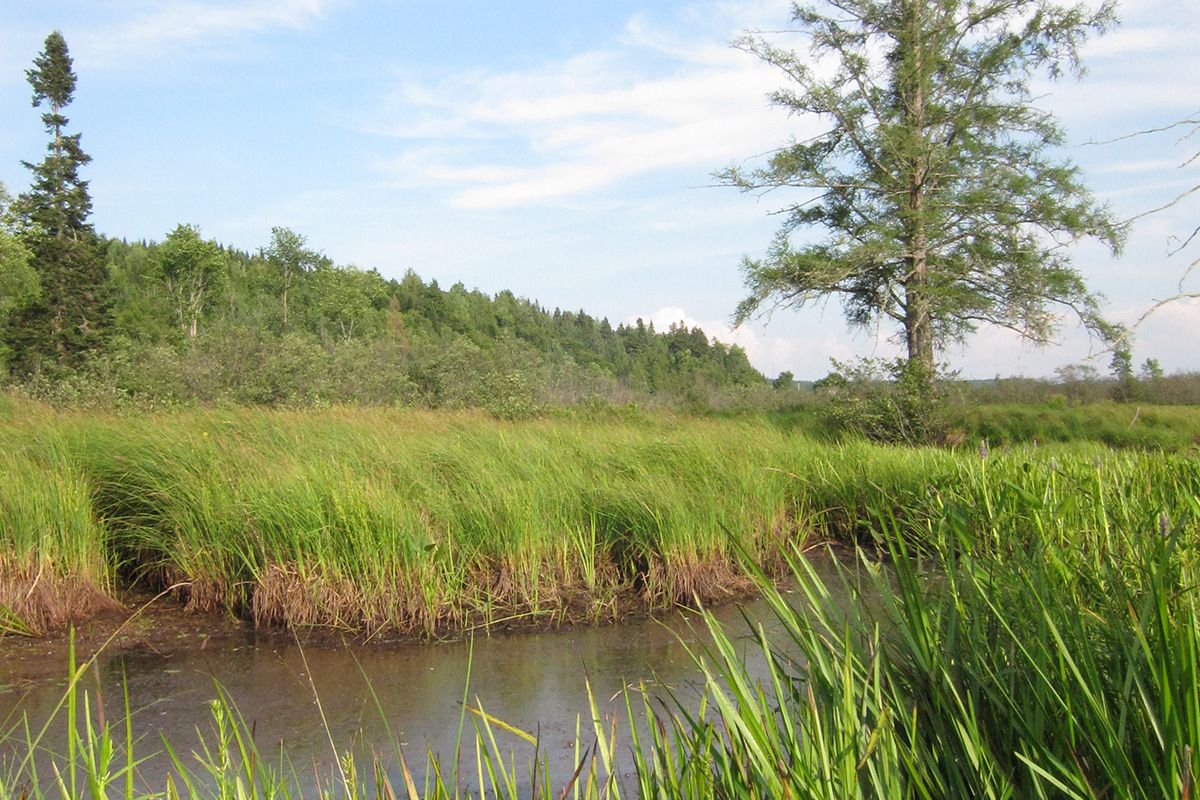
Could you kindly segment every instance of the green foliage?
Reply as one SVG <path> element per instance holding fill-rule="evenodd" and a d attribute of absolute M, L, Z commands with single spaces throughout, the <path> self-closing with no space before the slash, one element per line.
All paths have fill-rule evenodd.
<path fill-rule="evenodd" d="M 104 547 L 101 525 L 93 516 L 90 487 L 59 435 L 51 431 L 16 445 L 9 440 L 0 451 L 0 529 L 0 632 L 17 627 L 25 633 L 42 633 L 92 612 L 112 585 L 113 568 Z"/>
<path fill-rule="evenodd" d="M 80 147 L 80 134 L 67 135 L 62 132 L 68 121 L 61 111 L 72 99 L 76 81 L 65 40 L 56 30 L 46 38 L 44 49 L 26 75 L 34 91 L 33 105 L 48 104 L 48 110 L 42 117 L 48 136 L 47 155 L 40 164 L 22 162 L 33 173 L 33 185 L 15 203 L 13 211 L 20 223 L 20 232 L 40 280 L 40 295 L 12 320 L 7 338 L 21 372 L 28 374 L 77 366 L 87 353 L 100 347 L 110 315 L 103 290 L 107 272 L 96 246 L 95 234 L 87 220 L 92 208 L 87 183 L 79 175 L 79 169 L 91 159 Z"/>
<path fill-rule="evenodd" d="M 92 160 L 80 147 L 80 134 L 67 135 L 62 132 L 69 121 L 61 112 L 72 101 L 76 80 L 67 46 L 60 32 L 55 31 L 47 36 L 43 49 L 26 75 L 33 90 L 33 106 L 47 105 L 48 109 L 41 117 L 50 140 L 47 146 L 47 155 L 41 164 L 22 162 L 33 174 L 34 181 L 31 190 L 20 197 L 17 210 L 28 226 L 47 236 L 76 238 L 93 234 L 87 220 L 91 212 L 91 201 L 86 182 L 79 177 L 79 168 Z"/>
<path fill-rule="evenodd" d="M 334 265 L 313 255 L 312 269 L 295 274 L 289 297 L 289 325 L 281 331 L 279 270 L 271 261 L 205 242 L 194 227 L 179 226 L 163 243 L 110 240 L 103 243 L 115 322 L 107 349 L 78 363 L 71 375 L 55 374 L 54 380 L 26 379 L 27 388 L 43 397 L 64 403 L 94 385 L 91 406 L 106 398 L 148 406 L 185 403 L 314 404 L 338 402 L 496 408 L 495 376 L 521 371 L 521 416 L 551 404 L 575 403 L 600 393 L 616 402 L 683 403 L 702 410 L 745 401 L 768 384 L 739 348 L 708 340 L 700 329 L 673 328 L 661 335 L 645 324 L 613 327 L 582 312 L 549 311 L 505 291 L 493 297 L 457 285 L 446 291 L 410 272 L 400 281 L 387 281 L 374 271 Z M 276 232 L 275 239 L 296 244 L 303 237 Z"/>
<path fill-rule="evenodd" d="M 913 524 L 906 509 L 880 510 L 872 525 L 888 559 L 879 563 L 864 553 L 841 569 L 842 592 L 833 588 L 796 555 L 791 564 L 802 600 L 798 603 L 765 586 L 773 614 L 756 627 L 751 647 L 767 655 L 769 676 L 752 678 L 741 645 L 709 618 L 714 645 L 698 657 L 705 673 L 704 703 L 713 713 L 656 713 L 665 738 L 655 740 L 652 765 L 639 769 L 641 796 L 883 798 L 958 797 L 1189 797 L 1200 758 L 1198 605 L 1195 601 L 1198 473 L 1191 461 L 1098 456 L 1094 466 L 1060 452 L 1056 460 L 1028 457 L 963 465 L 953 481 L 936 484 L 940 499 L 919 548 L 912 543 Z M 860 599 L 847 607 L 846 592 Z"/>
<path fill-rule="evenodd" d="M 0 374 L 6 368 L 9 355 L 6 340 L 9 321 L 38 298 L 40 293 L 40 286 L 37 273 L 30 264 L 30 253 L 19 238 L 0 228 Z M 0 184 L 0 197 L 4 188 Z"/>
<path fill-rule="evenodd" d="M 31 262 L 39 273 L 39 294 L 9 321 L 8 341 L 13 352 L 15 369 L 24 376 L 42 373 L 57 376 L 84 363 L 90 353 L 99 351 L 104 343 L 111 316 L 104 283 L 105 267 L 94 240 L 85 233 L 78 238 L 50 236 L 39 232 L 22 235 L 31 255 Z"/>
<path fill-rule="evenodd" d="M 1056 77 L 1065 67 L 1079 72 L 1078 52 L 1088 37 L 1114 24 L 1113 3 L 1107 1 L 1094 11 L 1037 0 L 934 1 L 846 0 L 827 13 L 807 4 L 794 4 L 792 21 L 811 43 L 812 53 L 785 49 L 761 35 L 744 35 L 735 45 L 782 71 L 791 82 L 770 97 L 790 114 L 816 117 L 828 126 L 824 134 L 779 148 L 764 167 L 748 171 L 733 167 L 719 174 L 721 181 L 746 191 L 781 190 L 797 193 L 797 200 L 783 209 L 785 221 L 764 259 L 743 261 L 749 295 L 736 309 L 742 321 L 766 304 L 800 306 L 834 296 L 842 299 L 848 322 L 858 327 L 894 324 L 904 332 L 910 358 L 933 370 L 936 345 L 962 338 L 982 322 L 1003 326 L 1036 341 L 1046 341 L 1055 327 L 1058 304 L 1074 308 L 1086 324 L 1105 335 L 1113 333 L 1059 242 L 1093 235 L 1115 248 L 1121 236 L 1108 210 L 1095 204 L 1074 166 L 1052 155 L 1065 138 L 1053 115 L 1035 108 L 1029 82 L 1039 70 Z M 814 226 L 829 232 L 826 240 L 795 248 L 790 236 Z M 814 66 L 813 56 L 823 57 L 834 69 L 830 75 Z"/>
<path fill-rule="evenodd" d="M 769 426 L 729 422 L 536 421 L 501 425 L 482 415 L 338 408 L 320 412 L 209 411 L 115 417 L 81 411 L 39 415 L 32 404 L 22 419 L 0 430 L 0 450 L 16 450 L 52 435 L 64 440 L 64 451 L 91 489 L 93 518 L 104 521 L 103 546 L 124 573 L 152 583 L 189 581 L 189 601 L 197 608 L 226 608 L 262 623 L 315 624 L 430 633 L 517 618 L 536 624 L 607 618 L 629 602 L 655 609 L 701 597 L 724 597 L 740 579 L 728 528 L 765 561 L 790 535 L 809 536 L 793 507 L 793 477 L 829 452 L 809 449 Z M 495 375 L 496 415 L 512 418 L 532 412 L 516 373 Z"/>
<path fill-rule="evenodd" d="M 1095 442 L 1114 447 L 1184 452 L 1200 443 L 1200 415 L 1194 407 L 1144 406 L 1136 408 L 1105 401 L 1086 405 L 1068 405 L 1060 403 L 957 404 L 946 406 L 947 429 L 960 431 L 970 441 L 986 440 L 994 444 L 1069 442 Z"/>
<path fill-rule="evenodd" d="M 500 425 L 480 414 L 347 408 L 300 412 L 244 409 L 113 416 L 106 412 L 54 412 L 41 405 L 14 400 L 0 425 L 0 452 L 57 454 L 52 465 L 23 461 L 11 470 L 23 486 L 56 486 L 59 471 L 88 491 L 76 516 L 103 522 L 103 529 L 80 526 L 75 552 L 104 553 L 104 563 L 124 563 L 125 574 L 194 582 L 194 603 L 276 622 L 435 631 L 513 614 L 535 621 L 588 618 L 612 611 L 611 598 L 633 594 L 650 607 L 721 595 L 746 578 L 735 551 L 741 547 L 760 564 L 774 564 L 790 541 L 831 538 L 851 542 L 873 539 L 872 520 L 878 512 L 902 509 L 907 536 L 922 542 L 948 496 L 973 484 L 974 445 L 957 454 L 935 449 L 883 447 L 852 439 L 825 444 L 762 419 L 685 419 L 593 403 L 588 412 L 520 422 L 538 411 L 519 381 L 528 371 L 516 370 L 484 379 L 494 396 L 490 414 L 516 422 Z M 296 336 L 286 352 L 300 357 L 262 363 L 260 392 L 278 394 L 281 403 L 313 405 L 328 387 L 306 370 L 308 340 Z M 1004 494 L 1003 484 L 1031 458 L 1089 465 L 1106 451 L 1086 444 L 1001 451 L 1012 435 L 990 430 L 995 468 L 985 491 Z M 72 572 L 80 562 L 37 522 L 37 509 L 57 507 L 30 487 L 13 494 L 15 541 L 43 541 L 47 559 Z M 1185 456 L 1135 453 L 1114 458 L 1144 471 L 1191 461 Z M 1190 430 L 1145 410 L 1146 445 Z M 1192 412 L 1190 432 L 1200 431 L 1200 417 Z"/>
<path fill-rule="evenodd" d="M 525 373 L 516 370 L 490 374 L 486 387 L 487 397 L 483 407 L 494 417 L 508 421 L 528 419 L 538 415 L 540 410 L 535 398 L 535 393 Z"/>
<path fill-rule="evenodd" d="M 307 278 L 308 306 L 316 316 L 315 327 L 324 335 L 348 341 L 358 336 L 376 335 L 382 327 L 382 306 L 387 297 L 387 284 L 375 270 L 365 271 L 351 267 L 341 268 L 323 264 L 314 269 Z"/>
<path fill-rule="evenodd" d="M 1062 386 L 1065 397 L 1072 403 L 1092 402 L 1104 396 L 1105 392 L 1100 386 L 1099 377 L 1099 372 L 1095 366 L 1086 363 L 1065 365 L 1056 369 L 1055 374 L 1058 381 Z"/>
<path fill-rule="evenodd" d="M 1113 398 L 1119 402 L 1128 402 L 1143 399 L 1142 389 L 1134 373 L 1132 353 L 1128 346 L 1118 346 L 1113 352 L 1110 364 L 1113 375 L 1116 382 L 1113 388 Z"/>
<path fill-rule="evenodd" d="M 818 389 L 827 396 L 828 402 L 822 409 L 834 430 L 864 437 L 872 441 L 899 443 L 912 445 L 935 443 L 946 433 L 944 393 L 921 363 L 903 359 L 888 361 L 877 359 L 862 359 L 853 363 L 833 361 L 835 372 L 818 382 Z"/>
<path fill-rule="evenodd" d="M 328 261 L 320 254 L 307 248 L 307 239 L 303 235 L 284 227 L 272 227 L 270 244 L 263 252 L 263 257 L 273 269 L 282 301 L 282 326 L 286 329 L 289 323 L 289 292 L 308 273 Z"/>
<path fill-rule="evenodd" d="M 180 329 L 191 339 L 199 334 L 199 321 L 226 279 L 227 268 L 225 259 L 215 241 L 201 239 L 199 229 L 195 226 L 180 224 L 166 238 L 158 250 L 153 267 L 174 307 Z"/>

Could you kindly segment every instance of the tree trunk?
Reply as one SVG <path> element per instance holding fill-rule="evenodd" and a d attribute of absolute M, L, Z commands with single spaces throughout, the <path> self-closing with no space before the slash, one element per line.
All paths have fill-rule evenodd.
<path fill-rule="evenodd" d="M 905 329 L 908 361 L 911 366 L 919 367 L 932 378 L 934 367 L 933 327 L 928 294 L 928 266 L 925 253 L 910 258 L 910 275 L 906 290 L 906 304 Z"/>
<path fill-rule="evenodd" d="M 934 337 L 930 290 L 929 248 L 926 215 L 927 170 L 928 152 L 925 132 L 926 116 L 926 67 L 923 56 L 922 3 L 918 0 L 910 0 L 905 6 L 906 30 L 900 47 L 908 50 L 909 59 L 901 69 L 908 73 L 902 80 L 900 98 L 903 104 L 909 149 L 905 216 L 906 274 L 904 279 L 905 299 L 905 318 L 904 322 L 909 368 L 915 368 L 926 388 L 931 390 L 934 373 Z"/>
<path fill-rule="evenodd" d="M 54 130 L 54 157 L 55 181 L 54 190 L 56 199 L 55 203 L 59 212 L 58 229 L 55 233 L 57 238 L 63 238 L 66 231 L 65 218 L 66 220 L 65 195 L 62 176 L 62 143 L 61 126 L 59 122 L 61 106 L 51 101 L 51 112 L 55 119 Z"/>

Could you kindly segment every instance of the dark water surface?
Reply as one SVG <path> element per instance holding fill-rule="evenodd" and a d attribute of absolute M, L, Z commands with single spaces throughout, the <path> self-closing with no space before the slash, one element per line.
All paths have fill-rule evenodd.
<path fill-rule="evenodd" d="M 669 689 L 686 700 L 697 698 L 700 675 L 687 649 L 707 642 L 702 622 L 694 612 L 681 612 L 657 619 L 639 619 L 612 626 L 482 635 L 471 640 L 368 645 L 322 641 L 301 646 L 290 635 L 234 628 L 224 636 L 180 635 L 168 645 L 132 642 L 102 652 L 81 686 L 94 698 L 99 685 L 109 722 L 123 718 L 122 683 L 127 684 L 139 755 L 150 757 L 138 768 L 142 785 L 160 791 L 170 764 L 161 743 L 164 736 L 188 763 L 200 732 L 212 731 L 211 702 L 221 685 L 253 728 L 264 758 L 277 761 L 281 742 L 298 773 L 311 776 L 315 765 L 327 773 L 334 763 L 329 737 L 343 750 L 355 744 L 378 751 L 392 767 L 397 740 L 418 780 L 425 770 L 426 751 L 438 752 L 444 765 L 451 765 L 464 688 L 490 714 L 531 733 L 540 733 L 542 753 L 549 757 L 557 786 L 574 770 L 577 722 L 582 726 L 584 746 L 592 742 L 585 677 L 590 678 L 600 715 L 616 716 L 621 751 L 628 755 L 629 741 L 622 688 L 645 683 L 660 697 Z M 0 639 L 0 721 L 8 731 L 26 715 L 36 732 L 64 694 L 67 657 L 64 641 L 16 645 Z M 770 627 L 770 612 L 760 600 L 713 610 L 739 642 L 753 669 L 763 658 L 749 639 L 743 612 Z M 499 744 L 514 751 L 518 765 L 529 761 L 533 748 L 515 736 L 497 730 Z M 65 710 L 53 723 L 46 745 L 61 753 L 65 739 Z M 465 784 L 474 783 L 474 744 L 464 749 Z M 12 741 L 0 745 L 0 759 L 12 757 Z M 819 572 L 833 571 L 832 562 L 817 562 Z M 473 726 L 468 714 L 466 741 L 471 742 Z M 323 727 L 317 697 L 329 728 Z"/>

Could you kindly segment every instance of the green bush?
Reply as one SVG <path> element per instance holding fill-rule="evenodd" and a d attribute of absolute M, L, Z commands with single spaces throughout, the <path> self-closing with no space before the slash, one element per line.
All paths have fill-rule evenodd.
<path fill-rule="evenodd" d="M 833 429 L 879 442 L 915 445 L 937 442 L 947 430 L 944 416 L 945 398 L 944 391 L 920 365 L 903 360 L 862 359 L 854 363 L 834 361 L 835 373 L 820 382 L 828 401 L 824 408 Z"/>

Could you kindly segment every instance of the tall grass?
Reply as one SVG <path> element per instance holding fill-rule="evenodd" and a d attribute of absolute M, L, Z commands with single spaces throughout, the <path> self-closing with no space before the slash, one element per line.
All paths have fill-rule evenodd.
<path fill-rule="evenodd" d="M 106 603 L 106 593 L 112 586 L 112 566 L 101 529 L 93 517 L 89 484 L 59 437 L 50 432 L 0 450 L 0 632 L 34 634 L 81 617 Z"/>
<path fill-rule="evenodd" d="M 749 562 L 744 567 L 767 598 L 773 619 L 753 622 L 751 642 L 767 659 L 766 679 L 755 678 L 745 664 L 739 633 L 706 616 L 712 644 L 692 651 L 705 682 L 701 698 L 628 691 L 623 719 L 602 719 L 594 703 L 583 713 L 576 740 L 580 769 L 570 778 L 552 778 L 533 734 L 504 725 L 464 692 L 461 750 L 447 763 L 430 756 L 424 781 L 415 781 L 404 753 L 377 748 L 348 755 L 331 741 L 336 766 L 315 777 L 300 777 L 283 755 L 264 756 L 226 698 L 216 701 L 213 733 L 191 758 L 174 752 L 174 770 L 157 796 L 172 798 L 413 797 L 758 798 L 1191 798 L 1200 766 L 1200 464 L 1186 457 L 1045 448 L 957 459 L 872 449 L 842 451 L 844 463 L 790 474 L 791 485 L 842 526 L 854 523 L 863 543 L 838 578 L 862 601 L 847 606 L 792 545 L 785 554 L 802 602 L 791 601 Z M 68 800 L 132 793 L 125 777 L 136 756 L 85 716 L 68 753 L 59 757 L 47 782 L 23 768 L 0 776 L 0 800 L 22 796 Z M 889 467 L 863 472 L 853 465 L 873 454 Z M 924 482 L 906 480 L 916 466 L 926 467 Z"/>
<path fill-rule="evenodd" d="M 185 582 L 187 601 L 198 610 L 227 609 L 260 622 L 433 633 L 517 621 L 551 624 L 572 619 L 615 619 L 628 611 L 733 596 L 750 586 L 735 550 L 746 550 L 761 564 L 777 563 L 786 544 L 818 538 L 858 516 L 865 494 L 881 494 L 905 485 L 911 493 L 949 458 L 934 452 L 881 451 L 862 445 L 830 446 L 781 433 L 764 423 L 663 419 L 659 423 L 561 420 L 502 425 L 482 416 L 336 409 L 324 412 L 214 411 L 134 418 L 65 412 L 26 420 L 0 433 L 8 447 L 31 451 L 53 436 L 90 491 L 92 526 L 123 579 L 156 587 Z M 38 468 L 30 479 L 51 481 L 48 471 Z"/>
<path fill-rule="evenodd" d="M 1034 797 L 1039 798 L 1186 798 L 1194 795 L 1200 760 L 1200 610 L 1197 599 L 1200 487 L 1195 461 L 1109 457 L 1094 465 L 1049 466 L 980 463 L 956 488 L 942 488 L 941 512 L 927 520 L 928 536 L 915 548 L 896 515 L 880 512 L 876 527 L 888 557 L 882 566 L 860 552 L 860 569 L 842 577 L 865 601 L 847 609 L 799 558 L 791 561 L 806 602 L 797 608 L 765 586 L 777 625 L 756 628 L 756 640 L 771 664 L 769 681 L 753 681 L 729 636 L 709 618 L 715 645 L 697 656 L 705 671 L 710 714 L 661 713 L 652 761 L 640 767 L 642 796 L 846 798 Z"/>
<path fill-rule="evenodd" d="M 1105 401 L 1080 405 L 1067 405 L 1063 403 L 957 403 L 946 406 L 947 424 L 973 438 L 985 438 L 993 443 L 1093 441 L 1113 447 L 1183 451 L 1200 445 L 1200 410 L 1195 406 L 1169 406 Z"/>
<path fill-rule="evenodd" d="M 11 562 L 0 566 L 14 597 L 28 591 L 45 563 L 82 587 L 182 585 L 181 596 L 194 610 L 227 610 L 258 623 L 433 634 L 492 626 L 618 619 L 628 613 L 733 597 L 753 588 L 746 562 L 769 571 L 782 569 L 788 550 L 831 539 L 886 549 L 891 534 L 876 524 L 879 513 L 894 515 L 897 534 L 920 549 L 939 539 L 933 521 L 970 513 L 983 533 L 970 547 L 1021 548 L 1026 524 L 1072 542 L 1080 529 L 1152 524 L 1141 518 L 1167 493 L 1183 491 L 1197 480 L 1188 456 L 1110 451 L 1098 445 L 1068 445 L 996 451 L 982 466 L 974 447 L 958 452 L 883 447 L 860 442 L 824 443 L 781 431 L 764 420 L 712 420 L 670 417 L 501 423 L 479 415 L 338 408 L 322 411 L 193 411 L 135 417 L 76 412 L 27 413 L 10 406 L 9 424 L 0 429 L 1 467 L 20 488 L 3 508 Z M 1052 500 L 1053 513 L 1034 513 L 1021 498 L 1069 484 L 1073 490 Z M 32 593 L 25 612 L 48 624 L 71 616 L 38 608 Z M 1098 463 L 1101 480 L 1082 479 Z"/>

